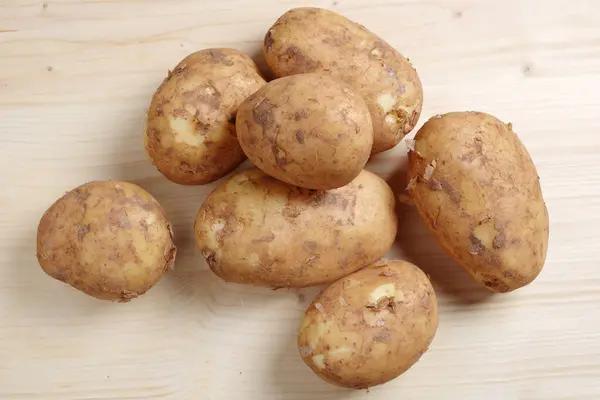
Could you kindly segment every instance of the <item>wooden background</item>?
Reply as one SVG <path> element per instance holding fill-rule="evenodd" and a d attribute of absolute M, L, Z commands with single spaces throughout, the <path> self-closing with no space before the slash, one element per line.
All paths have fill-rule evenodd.
<path fill-rule="evenodd" d="M 0 9 L 0 398 L 9 400 L 192 399 L 299 399 L 600 399 L 600 240 L 594 225 L 600 221 L 600 2 L 589 0 L 373 0 L 301 1 L 283 0 L 88 0 L 1 0 Z M 207 47 L 226 46 L 248 51 L 260 61 L 262 37 L 268 28 L 288 7 L 314 5 L 336 10 L 374 30 L 412 59 L 426 88 L 423 121 L 435 113 L 459 110 L 484 110 L 512 123 L 537 164 L 551 218 L 550 245 L 546 267 L 535 284 L 508 295 L 492 295 L 476 286 L 439 249 L 409 206 L 398 207 L 402 228 L 392 254 L 412 260 L 429 273 L 437 289 L 441 309 L 439 330 L 430 351 L 405 376 L 368 392 L 337 389 L 319 381 L 297 355 L 295 333 L 301 314 L 320 288 L 297 291 L 272 291 L 222 283 L 209 272 L 193 245 L 192 224 L 196 211 L 213 186 L 181 187 L 166 181 L 151 165 L 143 151 L 142 136 L 145 112 L 152 94 L 169 69 L 188 53 Z M 34 243 L 38 220 L 46 208 L 67 190 L 91 179 L 130 179 L 147 189 L 162 202 L 175 226 L 179 252 L 176 268 L 146 295 L 127 304 L 115 304 L 92 299 L 46 276 L 36 263 Z M 405 146 L 375 157 L 368 168 L 385 176 L 397 190 L 402 189 Z"/>

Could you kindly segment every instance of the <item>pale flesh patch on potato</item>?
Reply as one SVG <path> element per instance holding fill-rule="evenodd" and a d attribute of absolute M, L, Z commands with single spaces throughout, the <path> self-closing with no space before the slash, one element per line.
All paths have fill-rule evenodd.
<path fill-rule="evenodd" d="M 310 343 L 309 343 L 312 348 L 317 348 L 319 343 L 321 339 L 327 332 L 330 328 L 329 324 L 324 322 L 322 322 L 314 325 L 310 328 L 312 332 L 311 337 L 312 339 Z"/>
<path fill-rule="evenodd" d="M 481 221 L 478 224 L 473 230 L 470 238 L 472 245 L 469 251 L 472 254 L 479 254 L 484 249 L 494 248 L 498 249 L 503 247 L 505 240 L 503 230 L 500 226 L 495 225 L 492 218 L 486 218 Z"/>
<path fill-rule="evenodd" d="M 350 355 L 353 351 L 353 349 L 349 347 L 341 346 L 342 347 L 331 349 L 327 354 L 327 356 L 332 358 L 334 359 L 338 359 L 342 360 Z"/>
<path fill-rule="evenodd" d="M 389 283 L 379 286 L 369 294 L 369 298 L 372 304 L 377 305 L 380 300 L 385 297 L 393 298 L 396 292 L 396 288 L 393 283 Z"/>
<path fill-rule="evenodd" d="M 157 217 L 156 214 L 152 213 L 142 220 L 144 221 L 143 224 L 150 226 L 154 225 L 157 221 Z"/>
<path fill-rule="evenodd" d="M 169 119 L 169 125 L 174 134 L 175 141 L 178 143 L 182 143 L 190 146 L 197 147 L 201 146 L 204 142 L 204 137 L 196 132 L 195 126 L 193 122 L 185 118 L 179 118 L 175 117 Z"/>
<path fill-rule="evenodd" d="M 314 355 L 312 358 L 313 363 L 320 369 L 324 369 L 326 367 L 325 362 L 325 355 L 321 354 L 317 355 Z"/>
<path fill-rule="evenodd" d="M 382 52 L 381 49 L 377 48 L 371 50 L 370 55 L 376 58 L 380 58 L 382 56 Z"/>
<path fill-rule="evenodd" d="M 250 265 L 251 266 L 256 267 L 260 265 L 261 265 L 261 261 L 257 253 L 251 253 L 248 257 L 248 261 Z"/>
<path fill-rule="evenodd" d="M 211 225 L 211 229 L 213 232 L 217 232 L 222 230 L 225 226 L 225 221 L 221 219 L 218 220 L 217 220 Z"/>
<path fill-rule="evenodd" d="M 397 123 L 396 119 L 393 115 L 389 115 L 389 114 L 385 116 L 385 122 L 389 125 L 391 126 L 396 124 Z"/>
<path fill-rule="evenodd" d="M 393 109 L 397 102 L 397 99 L 392 95 L 388 93 L 380 94 L 377 100 L 378 105 L 379 105 L 385 114 L 389 113 Z"/>

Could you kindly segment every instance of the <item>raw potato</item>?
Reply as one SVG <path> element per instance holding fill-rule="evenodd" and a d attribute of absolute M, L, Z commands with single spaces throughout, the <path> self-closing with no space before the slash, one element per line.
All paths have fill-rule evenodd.
<path fill-rule="evenodd" d="M 144 293 L 154 285 L 168 269 L 173 269 L 176 252 L 173 242 L 171 226 L 158 202 L 147 192 L 135 184 L 119 181 L 98 181 L 84 184 L 68 192 L 51 206 L 42 217 L 37 231 L 37 258 L 43 270 L 49 275 L 97 298 L 125 302 Z"/>
<path fill-rule="evenodd" d="M 548 242 L 549 226 L 548 213 L 544 202 L 536 169 L 527 151 L 512 129 L 511 124 L 505 124 L 489 114 L 475 112 L 455 112 L 432 118 L 420 129 L 415 138 L 414 150 L 409 153 L 409 192 L 419 212 L 439 242 L 453 258 L 485 286 L 497 292 L 508 292 L 526 285 L 535 279 L 544 265 Z"/>
<path fill-rule="evenodd" d="M 266 83 L 260 75 L 257 67 L 251 58 L 243 53 L 232 49 L 209 49 L 194 53 L 182 60 L 169 75 L 155 93 L 148 112 L 145 142 L 147 151 L 155 166 L 171 181 L 186 185 L 194 185 L 210 183 L 226 175 L 242 163 L 246 159 L 237 141 L 235 129 L 235 119 L 237 110 L 242 101 Z"/>
<path fill-rule="evenodd" d="M 250 160 L 268 174 L 290 184 L 312 189 L 334 189 L 350 183 L 363 169 L 369 158 L 373 140 L 373 128 L 368 108 L 363 99 L 349 86 L 342 82 L 323 74 L 302 74 L 279 79 L 269 83 L 245 101 L 239 108 L 237 123 L 237 135 L 242 148 Z"/>
<path fill-rule="evenodd" d="M 298 8 L 286 12 L 270 29 L 265 37 L 264 48 L 267 64 L 278 77 L 310 72 L 323 72 L 340 79 L 353 87 L 366 101 L 372 115 L 374 132 L 374 141 L 372 152 L 377 153 L 393 148 L 408 133 L 415 127 L 421 112 L 423 97 L 422 85 L 416 71 L 407 59 L 383 40 L 363 27 L 334 12 L 316 8 Z"/>
<path fill-rule="evenodd" d="M 279 181 L 255 168 L 235 175 L 212 192 L 199 210 L 195 225 L 196 242 L 212 271 L 226 281 L 276 288 L 287 287 L 305 287 L 334 281 L 381 258 L 390 248 L 395 238 L 397 227 L 394 195 L 387 183 L 374 174 L 364 171 L 347 186 L 329 191 L 318 191 L 299 188 Z"/>
<path fill-rule="evenodd" d="M 363 269 L 336 282 L 324 290 L 307 309 L 299 331 L 298 346 L 303 359 L 319 377 L 332 384 L 353 388 L 365 388 L 384 383 L 399 376 L 417 362 L 433 340 L 438 324 L 438 313 L 436 295 L 426 275 L 414 265 L 404 261 L 387 261 Z"/>

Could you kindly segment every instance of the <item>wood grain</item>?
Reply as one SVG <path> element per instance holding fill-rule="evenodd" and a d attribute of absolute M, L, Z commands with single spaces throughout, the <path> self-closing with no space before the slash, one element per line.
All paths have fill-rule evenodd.
<path fill-rule="evenodd" d="M 595 226 L 600 220 L 600 4 L 591 0 L 376 0 L 297 1 L 287 0 L 145 0 L 2 0 L 0 9 L 0 281 L 0 398 L 9 400 L 190 399 L 467 399 L 600 399 L 600 256 Z M 410 206 L 398 206 L 403 227 L 390 257 L 401 256 L 416 262 L 431 275 L 440 300 L 440 327 L 431 349 L 415 367 L 396 381 L 368 392 L 339 390 L 323 383 L 302 363 L 295 346 L 297 325 L 302 312 L 320 288 L 276 292 L 223 283 L 211 274 L 193 246 L 192 223 L 197 209 L 213 186 L 183 187 L 167 182 L 151 165 L 143 152 L 142 129 L 150 97 L 169 69 L 190 52 L 210 46 L 231 46 L 259 57 L 265 30 L 288 8 L 306 4 L 331 8 L 371 28 L 412 59 L 426 88 L 423 120 L 438 112 L 481 109 L 512 123 L 537 164 L 552 221 L 548 262 L 537 282 L 508 295 L 492 295 L 471 283 L 470 279 L 441 252 Z M 40 215 L 61 193 L 90 179 L 127 179 L 142 185 L 161 201 L 173 221 L 180 250 L 176 269 L 147 294 L 126 305 L 94 300 L 44 275 L 34 259 L 35 232 Z M 402 190 L 406 147 L 376 156 L 368 168 L 389 179 L 396 190 Z"/>

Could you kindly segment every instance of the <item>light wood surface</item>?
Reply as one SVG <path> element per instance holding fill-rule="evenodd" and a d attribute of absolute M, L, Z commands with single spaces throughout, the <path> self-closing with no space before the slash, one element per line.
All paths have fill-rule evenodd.
<path fill-rule="evenodd" d="M 284 399 L 600 399 L 600 240 L 594 225 L 600 221 L 600 2 L 589 0 L 404 0 L 293 1 L 289 0 L 123 0 L 1 0 L 0 5 L 0 393 L 0 399 L 66 400 L 135 399 Z M 290 7 L 312 5 L 334 9 L 374 30 L 410 58 L 419 72 L 425 87 L 425 105 L 420 124 L 434 113 L 458 110 L 485 110 L 514 125 L 538 167 L 551 221 L 549 254 L 544 271 L 532 285 L 508 295 L 492 295 L 478 287 L 440 250 L 410 207 L 400 206 L 401 233 L 391 254 L 412 260 L 431 275 L 440 299 L 440 327 L 430 351 L 409 372 L 391 383 L 366 392 L 337 389 L 320 381 L 302 362 L 296 351 L 296 331 L 302 312 L 320 288 L 297 291 L 272 291 L 224 283 L 212 275 L 193 245 L 192 221 L 206 194 L 216 186 L 180 187 L 165 180 L 151 165 L 143 151 L 142 130 L 150 97 L 169 69 L 190 52 L 207 47 L 226 46 L 245 50 L 259 59 L 263 35 L 276 18 Z M 125 305 L 92 299 L 45 275 L 35 261 L 35 233 L 40 216 L 57 197 L 84 181 L 110 178 L 132 180 L 147 189 L 162 202 L 174 224 L 179 251 L 176 269 L 145 295 Z M 368 167 L 388 179 L 397 191 L 403 187 L 404 144 L 393 151 L 377 156 Z"/>

